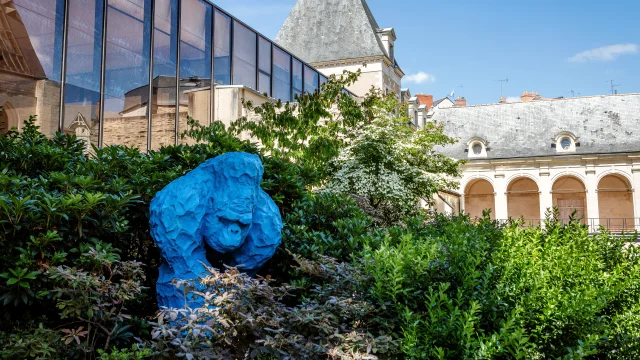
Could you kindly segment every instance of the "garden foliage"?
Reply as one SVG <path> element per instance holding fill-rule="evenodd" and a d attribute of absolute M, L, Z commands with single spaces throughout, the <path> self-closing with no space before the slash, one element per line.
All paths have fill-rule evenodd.
<path fill-rule="evenodd" d="M 591 235 L 578 221 L 566 225 L 556 222 L 552 212 L 543 228 L 529 229 L 516 222 L 502 226 L 490 220 L 424 214 L 413 207 L 421 195 L 417 189 L 394 199 L 361 191 L 362 187 L 350 185 L 336 192 L 336 175 L 343 171 L 367 149 L 388 149 L 386 141 L 397 142 L 380 162 L 361 163 L 361 169 L 379 164 L 407 177 L 401 179 L 411 186 L 423 180 L 412 169 L 427 155 L 431 191 L 449 183 L 436 177 L 455 173 L 454 165 L 431 157 L 433 146 L 447 141 L 434 126 L 420 153 L 408 157 L 404 166 L 387 163 L 407 148 L 397 147 L 415 133 L 391 135 L 395 120 L 372 129 L 379 117 L 370 103 L 331 102 L 332 97 L 312 96 L 301 99 L 302 110 L 269 113 L 252 131 L 254 136 L 267 140 L 262 148 L 237 138 L 220 123 L 205 127 L 192 120 L 187 134 L 195 144 L 168 147 L 146 154 L 120 145 L 87 151 L 82 142 L 65 134 L 46 139 L 29 120 L 21 131 L 0 138 L 0 359 L 149 359 L 153 358 L 306 359 L 635 359 L 640 358 L 640 255 L 629 239 L 608 234 Z M 217 263 L 203 283 L 208 287 L 203 291 L 189 283 L 175 282 L 203 299 L 205 307 L 198 309 L 156 309 L 154 286 L 161 258 L 149 234 L 148 205 L 157 191 L 206 160 L 229 151 L 245 151 L 260 154 L 266 170 L 262 186 L 277 203 L 285 221 L 282 247 L 255 280 Z M 328 129 L 312 109 L 326 110 L 329 106 L 342 106 L 345 124 L 362 124 L 360 133 L 349 132 L 346 126 Z M 394 218 L 371 211 L 371 199 L 384 202 Z M 295 142 L 287 143 L 268 130 L 293 131 Z M 383 131 L 381 144 L 376 144 L 375 131 Z M 412 210 L 394 209 L 395 202 Z"/>

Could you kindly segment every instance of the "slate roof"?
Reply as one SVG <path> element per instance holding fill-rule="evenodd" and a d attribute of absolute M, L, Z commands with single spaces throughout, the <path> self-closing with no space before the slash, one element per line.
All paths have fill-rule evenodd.
<path fill-rule="evenodd" d="M 440 109 L 434 114 L 433 119 L 444 126 L 444 132 L 460 141 L 455 144 L 437 150 L 456 159 L 467 159 L 465 151 L 467 142 L 475 137 L 488 141 L 488 159 L 494 159 L 560 155 L 551 145 L 554 139 L 559 133 L 567 131 L 578 137 L 579 146 L 574 154 L 601 154 L 627 152 L 640 152 L 640 94 L 627 94 L 623 95 L 613 95 L 543 100 L 527 102 L 485 105 Z"/>
<path fill-rule="evenodd" d="M 308 63 L 313 63 L 338 60 L 387 55 L 381 40 L 377 33 L 378 25 L 365 0 L 298 0 L 277 36 L 275 42 Z"/>

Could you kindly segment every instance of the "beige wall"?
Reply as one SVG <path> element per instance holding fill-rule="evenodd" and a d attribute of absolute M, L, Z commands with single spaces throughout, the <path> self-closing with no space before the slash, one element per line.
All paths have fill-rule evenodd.
<path fill-rule="evenodd" d="M 508 203 L 507 205 L 509 218 L 517 219 L 522 218 L 526 220 L 534 220 L 539 219 L 540 197 L 538 186 L 532 179 L 526 178 L 516 178 L 510 184 L 508 190 Z"/>
<path fill-rule="evenodd" d="M 393 92 L 400 96 L 401 86 L 401 78 L 396 74 L 394 69 L 386 64 L 381 58 L 380 60 L 367 61 L 366 66 L 362 66 L 364 61 L 360 61 L 356 63 L 332 66 L 325 66 L 321 64 L 313 64 L 320 72 L 326 76 L 334 75 L 338 76 L 343 75 L 344 70 L 354 72 L 361 70 L 361 75 L 356 83 L 348 87 L 348 90 L 361 97 L 365 96 L 369 92 L 372 87 Z"/>
<path fill-rule="evenodd" d="M 609 218 L 600 220 L 600 225 L 612 228 L 617 228 L 629 230 L 633 229 L 634 208 L 633 205 L 633 192 L 630 184 L 628 180 L 618 175 L 608 175 L 601 179 L 598 186 L 598 196 L 599 212 L 602 214 L 609 214 Z"/>

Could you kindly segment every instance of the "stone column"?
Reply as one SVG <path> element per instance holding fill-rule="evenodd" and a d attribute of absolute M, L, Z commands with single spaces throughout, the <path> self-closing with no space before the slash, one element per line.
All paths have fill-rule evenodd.
<path fill-rule="evenodd" d="M 502 173 L 496 173 L 495 178 L 494 186 L 495 196 L 495 218 L 498 220 L 504 220 L 508 219 L 507 196 L 507 191 L 505 175 Z"/>
<path fill-rule="evenodd" d="M 545 219 L 547 210 L 553 207 L 552 189 L 553 185 L 550 175 L 549 161 L 540 162 L 539 177 L 540 203 L 540 219 Z"/>
<path fill-rule="evenodd" d="M 598 180 L 596 176 L 596 172 L 595 168 L 593 164 L 588 164 L 586 171 L 586 197 L 587 205 L 586 203 L 587 215 L 586 224 L 590 225 L 591 231 L 596 231 L 600 224 L 599 216 L 598 189 Z"/>
<path fill-rule="evenodd" d="M 633 193 L 634 215 L 635 229 L 640 231 L 640 220 L 637 219 L 640 217 L 640 163 L 634 163 L 632 170 L 632 185 L 631 183 Z"/>

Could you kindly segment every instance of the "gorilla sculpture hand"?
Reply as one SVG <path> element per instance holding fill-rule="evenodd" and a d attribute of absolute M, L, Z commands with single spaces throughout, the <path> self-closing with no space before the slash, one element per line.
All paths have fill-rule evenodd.
<path fill-rule="evenodd" d="M 260 188 L 263 172 L 262 164 L 257 156 L 245 153 L 227 153 L 205 162 L 191 172 L 169 184 L 152 199 L 150 210 L 150 233 L 161 250 L 163 259 L 157 284 L 158 306 L 170 308 L 199 307 L 199 303 L 189 297 L 185 298 L 185 294 L 171 283 L 175 279 L 196 281 L 209 274 L 203 265 L 211 266 L 206 257 L 207 246 L 218 253 L 230 255 L 231 265 L 253 274 L 272 257 L 281 241 L 282 220 L 278 208 L 271 198 Z"/>

